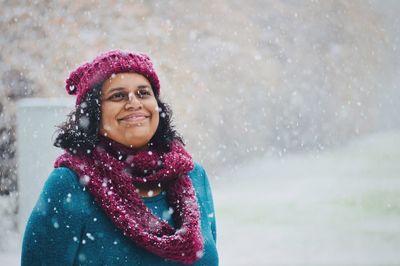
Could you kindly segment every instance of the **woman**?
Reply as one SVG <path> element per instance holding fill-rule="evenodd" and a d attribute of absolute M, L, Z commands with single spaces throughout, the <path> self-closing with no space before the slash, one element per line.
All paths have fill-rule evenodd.
<path fill-rule="evenodd" d="M 182 139 L 171 125 L 171 112 L 167 105 L 161 101 L 159 80 L 150 58 L 144 54 L 114 50 L 100 55 L 91 62 L 84 64 L 71 73 L 66 82 L 67 93 L 76 95 L 76 105 L 68 120 L 61 126 L 55 141 L 55 146 L 63 148 L 66 152 L 58 158 L 29 219 L 24 236 L 22 252 L 22 265 L 178 265 L 182 264 L 205 265 L 218 265 L 214 208 L 209 182 L 204 169 L 193 161 L 190 155 L 184 148 Z"/>

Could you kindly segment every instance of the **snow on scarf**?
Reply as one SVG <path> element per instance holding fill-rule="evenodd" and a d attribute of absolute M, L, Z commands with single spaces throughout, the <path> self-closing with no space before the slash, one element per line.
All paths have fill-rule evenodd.
<path fill-rule="evenodd" d="M 200 214 L 197 200 L 191 180 L 188 175 L 189 171 L 193 169 L 193 159 L 179 142 L 173 142 L 169 152 L 161 153 L 151 150 L 134 150 L 105 137 L 100 137 L 100 142 L 90 154 L 74 154 L 67 152 L 57 158 L 54 167 L 64 166 L 73 170 L 80 177 L 80 182 L 84 184 L 106 214 L 121 231 L 138 245 L 158 256 L 184 264 L 191 264 L 197 261 L 203 254 L 203 241 L 200 229 Z M 136 190 L 135 184 L 159 184 L 166 189 L 168 202 L 173 211 L 173 217 L 177 229 L 172 228 L 167 222 L 154 215 L 146 206 Z"/>

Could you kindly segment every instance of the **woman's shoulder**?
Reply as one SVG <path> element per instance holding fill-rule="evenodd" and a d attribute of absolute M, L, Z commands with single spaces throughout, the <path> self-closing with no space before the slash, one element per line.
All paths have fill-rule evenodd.
<path fill-rule="evenodd" d="M 210 189 L 209 186 L 209 182 L 208 177 L 204 168 L 201 164 L 200 164 L 196 162 L 194 163 L 194 167 L 188 174 L 192 181 L 193 186 L 199 195 L 204 195 L 202 196 L 207 197 L 207 190 Z"/>
<path fill-rule="evenodd" d="M 83 193 L 83 186 L 79 183 L 79 179 L 75 173 L 70 169 L 66 167 L 57 167 L 52 170 L 47 179 L 44 185 L 43 190 L 44 194 L 50 194 L 62 196 L 65 194 L 70 197 L 72 194 L 76 195 L 80 195 L 84 198 L 86 193 Z"/>
<path fill-rule="evenodd" d="M 194 166 L 190 173 L 193 174 L 203 174 L 201 173 L 205 172 L 204 167 L 199 163 L 195 161 L 194 164 Z"/>
<path fill-rule="evenodd" d="M 204 168 L 200 163 L 196 162 L 194 162 L 194 166 L 192 170 L 188 173 L 193 182 L 194 181 L 204 182 L 204 178 L 207 178 L 206 173 Z"/>
<path fill-rule="evenodd" d="M 57 167 L 52 170 L 46 182 L 46 186 L 47 185 L 57 186 L 61 188 L 67 186 L 74 186 L 79 185 L 78 179 L 75 173 L 70 169 L 66 167 Z"/>

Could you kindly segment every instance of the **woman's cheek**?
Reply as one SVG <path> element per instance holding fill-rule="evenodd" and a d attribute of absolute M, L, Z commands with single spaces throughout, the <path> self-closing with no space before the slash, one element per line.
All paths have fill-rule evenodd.
<path fill-rule="evenodd" d="M 107 132 L 111 132 L 112 130 L 112 125 L 111 127 L 108 123 L 103 125 L 103 129 Z"/>

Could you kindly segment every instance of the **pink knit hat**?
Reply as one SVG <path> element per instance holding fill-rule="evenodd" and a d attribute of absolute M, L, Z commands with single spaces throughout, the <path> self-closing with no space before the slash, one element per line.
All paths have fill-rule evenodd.
<path fill-rule="evenodd" d="M 98 85 L 102 83 L 114 74 L 126 72 L 131 72 L 140 74 L 146 77 L 149 81 L 156 96 L 159 96 L 160 92 L 160 86 L 158 77 L 153 67 L 153 64 L 149 56 L 143 53 L 139 53 L 116 50 L 112 50 L 99 55 L 91 62 L 86 62 L 70 73 L 69 77 L 66 81 L 66 89 L 68 94 L 77 96 L 76 101 L 76 105 L 80 104 L 88 92 Z"/>

